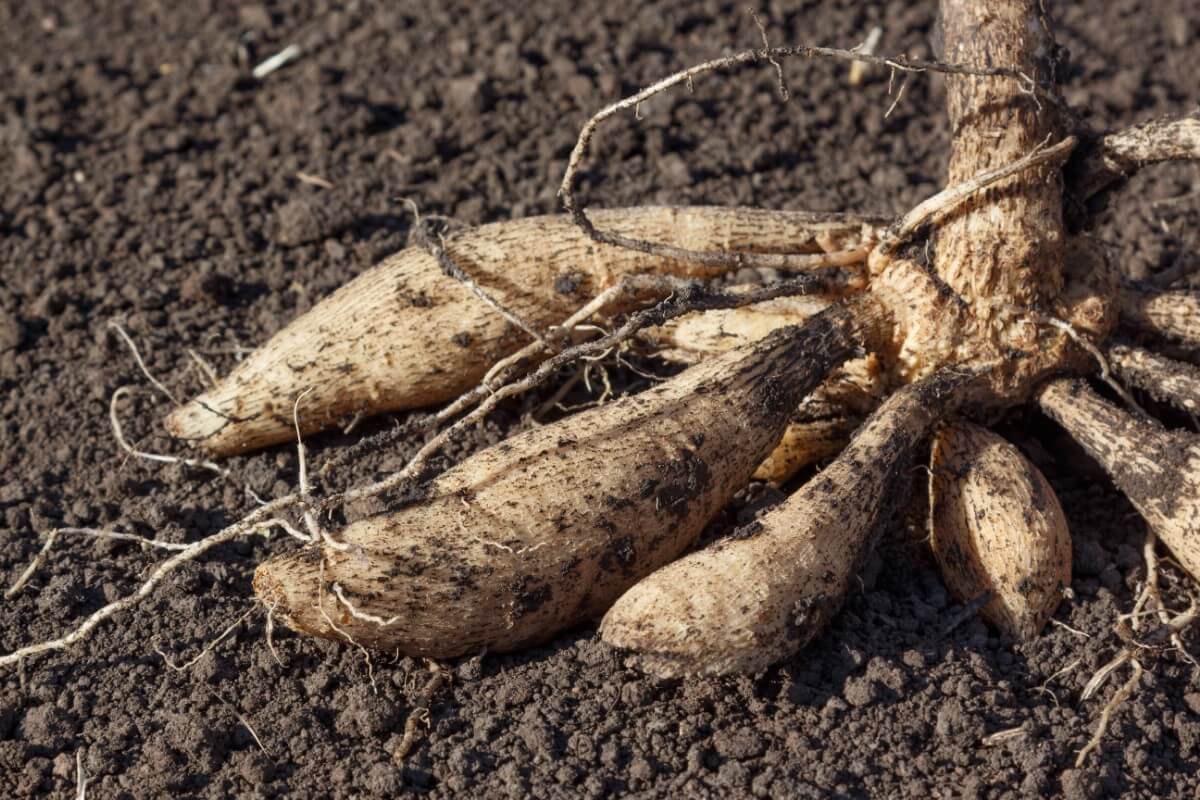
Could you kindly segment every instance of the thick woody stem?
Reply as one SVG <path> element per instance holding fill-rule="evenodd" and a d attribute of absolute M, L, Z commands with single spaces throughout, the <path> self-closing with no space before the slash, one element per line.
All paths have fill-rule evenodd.
<path fill-rule="evenodd" d="M 1018 306 L 1032 306 L 1055 295 L 1062 283 L 1061 268 L 1065 235 L 1062 216 L 1062 183 L 1057 166 L 1050 164 L 1004 181 L 967 204 L 943 224 L 937 233 L 935 266 L 942 279 L 972 305 L 999 296 Z M 948 185 L 960 184 L 985 171 L 1019 160 L 1048 141 L 1063 139 L 1065 133 L 1055 100 L 1044 93 L 1033 94 L 1016 82 L 992 76 L 952 75 L 946 76 L 952 143 Z M 1041 86 L 1054 86 L 1051 61 L 1057 47 L 1044 21 L 1038 0 L 941 0 L 946 60 L 981 67 L 1003 67 L 1028 75 Z"/>

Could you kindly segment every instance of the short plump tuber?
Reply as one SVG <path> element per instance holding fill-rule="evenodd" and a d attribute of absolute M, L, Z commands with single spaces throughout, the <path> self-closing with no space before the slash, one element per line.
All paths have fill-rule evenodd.
<path fill-rule="evenodd" d="M 962 604 L 986 599 L 980 614 L 1001 632 L 1022 641 L 1035 637 L 1055 610 L 1071 580 L 1071 544 L 1066 519 L 1051 486 L 1038 469 L 1011 443 L 982 427 L 962 421 L 942 426 L 934 437 L 931 456 L 929 490 L 931 545 L 946 585 Z"/>

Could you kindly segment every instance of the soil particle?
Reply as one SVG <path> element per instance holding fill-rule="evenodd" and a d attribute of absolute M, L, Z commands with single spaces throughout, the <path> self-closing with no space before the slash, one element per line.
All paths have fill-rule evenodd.
<path fill-rule="evenodd" d="M 1086 536 L 1073 536 L 1072 544 L 1073 548 L 1072 561 L 1074 571 L 1078 576 L 1093 577 L 1101 575 L 1112 560 L 1110 554 L 1095 540 Z"/>
<path fill-rule="evenodd" d="M 24 337 L 24 327 L 18 318 L 13 314 L 0 309 L 0 353 L 17 349 L 22 344 Z"/>
<path fill-rule="evenodd" d="M 736 729 L 718 731 L 713 738 L 713 747 L 720 756 L 732 759 L 751 759 L 762 755 L 767 746 L 762 734 L 746 727 Z"/>
<path fill-rule="evenodd" d="M 198 393 L 205 381 L 186 352 L 192 348 L 222 373 L 302 310 L 405 242 L 411 219 L 396 198 L 413 198 L 425 213 L 476 224 L 557 211 L 556 187 L 580 124 L 600 106 L 683 66 L 761 42 L 752 18 L 727 4 L 695 0 L 673 3 L 334 3 L 172 4 L 169 14 L 143 0 L 100 4 L 66 0 L 0 6 L 0 568 L 6 586 L 41 546 L 37 534 L 73 518 L 175 541 L 192 541 L 255 507 L 244 486 L 267 498 L 295 488 L 294 446 L 228 460 L 236 480 L 127 459 L 109 432 L 108 397 L 122 384 L 150 389 L 106 324 L 119 318 L 140 345 L 149 369 L 181 397 Z M 1045 466 L 1077 538 L 1075 597 L 1056 613 L 1057 624 L 1029 644 L 1007 642 L 974 621 L 944 630 L 961 608 L 949 599 L 925 550 L 894 529 L 882 538 L 876 576 L 796 658 L 749 679 L 660 682 L 632 672 L 585 627 L 525 653 L 487 656 L 434 696 L 418 741 L 404 766 L 390 757 L 429 671 L 422 663 L 322 641 L 273 630 L 281 667 L 265 646 L 265 615 L 252 615 L 184 677 L 168 670 L 149 648 L 157 642 L 186 661 L 246 610 L 254 565 L 291 545 L 278 538 L 218 548 L 79 647 L 0 674 L 0 797 L 73 797 L 75 751 L 84 751 L 91 797 L 305 797 L 737 796 L 1196 796 L 1200 711 L 1193 671 L 1170 654 L 1157 660 L 1085 769 L 1071 768 L 1118 676 L 1095 701 L 1077 702 L 1088 676 L 1114 653 L 1113 619 L 1130 608 L 1143 531 L 1130 508 L 1048 424 L 1016 414 L 1010 423 L 1054 452 Z M 580 186 L 584 204 L 694 203 L 899 214 L 939 188 L 949 147 L 942 81 L 915 75 L 889 117 L 888 71 L 869 68 L 862 86 L 849 90 L 844 64 L 788 63 L 794 97 L 782 105 L 770 69 L 706 77 L 602 128 Z M 1072 54 L 1065 95 L 1097 130 L 1188 111 L 1200 49 L 1192 0 L 1054 3 L 1058 39 Z M 162 553 L 64 539 L 24 593 L 0 605 L 0 651 L 59 635 L 107 600 L 131 593 Z M 1160 168 L 1136 176 L 1099 218 L 1097 232 L 1135 279 L 1194 262 L 1200 214 L 1192 168 Z M 885 30 L 879 52 L 930 56 L 935 2 L 827 0 L 809 8 L 770 3 L 762 9 L 772 41 L 854 46 L 877 24 Z M 359 436 L 382 433 L 405 418 L 363 421 L 351 437 L 335 432 L 309 440 L 310 469 L 325 492 L 364 483 L 397 468 L 421 443 L 417 434 L 320 471 Z M 184 452 L 161 433 L 167 404 L 147 390 L 121 406 L 127 437 L 148 449 Z M 464 448 L 496 442 L 553 388 L 493 417 Z M 249 69 L 296 40 L 303 56 L 258 82 Z M 1024 725 L 1028 733 L 1011 744 L 981 747 L 983 735 Z M 645 489 L 688 488 L 686 468 Z M 263 753 L 216 690 L 264 737 Z M 332 180 L 332 191 L 299 183 L 298 171 Z M 405 289 L 404 303 L 438 302 Z M 613 370 L 617 387 L 640 379 Z"/>
<path fill-rule="evenodd" d="M 43 704 L 34 707 L 25 712 L 18 731 L 20 739 L 32 746 L 55 752 L 65 747 L 76 733 L 77 723 L 70 714 L 50 704 Z"/>

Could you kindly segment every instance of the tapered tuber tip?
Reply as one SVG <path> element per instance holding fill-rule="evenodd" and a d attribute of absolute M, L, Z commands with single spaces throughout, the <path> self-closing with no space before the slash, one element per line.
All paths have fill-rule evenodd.
<path fill-rule="evenodd" d="M 623 653 L 628 664 L 644 672 L 665 678 L 702 674 L 717 675 L 746 670 L 743 661 L 756 652 L 749 620 L 723 603 L 721 587 L 726 578 L 711 573 L 703 561 L 688 570 L 686 563 L 676 562 L 654 573 L 655 579 L 642 581 L 623 594 L 604 616 L 600 629 L 602 642 Z M 722 641 L 712 641 L 711 630 L 728 632 Z"/>
<path fill-rule="evenodd" d="M 686 636 L 686 620 L 689 615 L 679 616 L 663 613 L 660 603 L 664 600 L 652 585 L 641 590 L 626 592 L 610 609 L 603 618 L 600 633 L 605 644 L 623 653 L 629 661 L 642 671 L 662 677 L 676 677 L 690 671 L 684 665 L 691 662 L 690 654 L 682 647 L 681 636 Z"/>
<path fill-rule="evenodd" d="M 165 419 L 164 424 L 169 434 L 174 437 L 199 444 L 208 448 L 210 440 L 230 424 L 230 420 L 215 411 L 212 398 L 206 393 L 174 409 Z"/>

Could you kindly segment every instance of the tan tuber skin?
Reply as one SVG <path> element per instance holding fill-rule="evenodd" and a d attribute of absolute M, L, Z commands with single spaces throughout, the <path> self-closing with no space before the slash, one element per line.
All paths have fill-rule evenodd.
<path fill-rule="evenodd" d="M 913 477 L 905 468 L 943 418 L 990 420 L 1034 400 L 1106 468 L 1183 567 L 1200 580 L 1200 439 L 1117 408 L 1090 390 L 1086 378 L 1097 374 L 1133 407 L 1114 374 L 1189 412 L 1198 400 L 1195 369 L 1123 346 L 1114 333 L 1147 334 L 1200 350 L 1200 300 L 1195 293 L 1122 285 L 1103 250 L 1086 236 L 1086 204 L 1147 163 L 1200 159 L 1200 118 L 1158 122 L 1096 139 L 1079 130 L 1055 86 L 1058 55 L 1041 0 L 940 0 L 947 63 L 917 62 L 816 47 L 762 48 L 690 67 L 596 113 L 582 130 L 561 187 L 570 215 L 498 224 L 405 251 L 371 270 L 289 325 L 215 388 L 170 416 L 170 431 L 216 454 L 243 451 L 332 426 L 345 417 L 435 404 L 470 390 L 431 419 L 462 418 L 428 442 L 408 466 L 381 482 L 314 501 L 302 466 L 299 492 L 276 499 L 158 565 L 137 591 L 95 611 L 68 634 L 0 655 L 0 667 L 77 644 L 108 618 L 142 600 L 175 569 L 216 546 L 268 526 L 284 527 L 307 545 L 259 565 L 254 588 L 270 613 L 300 631 L 412 655 L 439 657 L 525 647 L 608 610 L 601 636 L 646 669 L 669 675 L 757 671 L 798 651 L 836 613 L 880 527 Z M 867 60 L 901 72 L 945 72 L 953 140 L 948 187 L 886 227 L 878 219 L 743 209 L 630 209 L 585 215 L 573 194 L 580 160 L 599 122 L 655 93 L 715 69 L 773 62 L 777 55 Z M 934 465 L 934 534 L 946 581 L 963 598 L 985 585 L 998 593 L 991 620 L 1019 637 L 1035 633 L 1068 576 L 1066 532 L 1052 494 L 1034 468 L 989 434 L 973 434 L 956 455 L 943 437 Z M 513 437 L 420 484 L 430 453 L 506 398 L 542 384 L 559 369 L 683 313 L 808 292 L 817 287 L 828 295 L 829 308 L 784 303 L 667 326 L 673 353 L 699 353 L 699 363 L 659 387 Z M 786 481 L 799 463 L 830 456 L 843 445 L 842 432 L 868 413 L 867 420 L 832 463 L 754 525 L 710 548 L 679 558 L 752 475 Z M 1163 629 L 1145 642 L 1173 641 L 1199 614 L 1171 614 L 1154 590 L 1155 537 L 1148 537 L 1146 583 L 1132 619 L 1156 615 Z M 812 273 L 738 295 L 698 285 L 744 265 Z M 337 531 L 320 530 L 321 511 L 404 487 L 404 501 Z M 616 329 L 585 342 L 578 321 L 599 313 Z M 1132 660 L 1136 672 L 1116 698 L 1131 691 L 1143 670 L 1130 644 L 1113 663 Z M 309 535 L 277 515 L 299 510 Z M 972 545 L 978 558 L 953 558 Z M 722 355 L 728 337 L 744 343 Z"/>
<path fill-rule="evenodd" d="M 307 434 L 333 427 L 356 415 L 424 407 L 449 400 L 476 385 L 492 365 L 531 340 L 487 305 L 460 282 L 443 273 L 434 255 L 415 245 L 393 256 L 335 292 L 255 351 L 215 388 L 173 412 L 166 422 L 169 432 L 216 454 L 230 454 L 294 439 L 293 402 L 304 393 L 301 431 Z M 584 302 L 630 275 L 654 272 L 684 277 L 712 277 L 724 271 L 592 242 L 564 216 L 546 216 L 488 225 L 447 238 L 446 251 L 461 269 L 501 304 L 541 331 L 565 319 Z M 691 248 L 749 249 L 760 253 L 819 254 L 859 248 L 879 221 L 845 215 L 699 207 L 683 208 L 645 207 L 599 212 L 598 221 L 642 237 L 671 238 Z"/>
<path fill-rule="evenodd" d="M 864 417 L 877 407 L 886 392 L 885 379 L 876 356 L 869 355 L 846 362 L 796 408 L 779 444 L 755 472 L 753 478 L 779 485 L 788 481 L 804 468 L 835 455 L 843 448 Z M 745 307 L 691 314 L 649 330 L 644 338 L 661 358 L 682 363 L 694 363 L 761 337 L 781 326 L 799 323 L 832 302 L 828 299 L 799 296 L 782 298 Z"/>
<path fill-rule="evenodd" d="M 626 592 L 602 619 L 601 632 L 604 642 L 630 653 L 630 663 L 660 676 L 755 672 L 795 653 L 812 639 L 838 610 L 851 580 L 869 551 L 872 538 L 891 511 L 897 492 L 905 485 L 915 448 L 947 406 L 947 398 L 962 381 L 960 376 L 939 374 L 894 393 L 868 420 L 837 459 L 783 503 L 728 538 L 668 565 Z"/>
<path fill-rule="evenodd" d="M 1181 431 L 1169 431 L 1151 420 L 1141 419 L 1107 402 L 1080 380 L 1060 380 L 1049 383 L 1037 398 L 1043 410 L 1067 430 L 1110 475 L 1117 486 L 1130 500 L 1182 566 L 1196 579 L 1200 581 L 1200 437 Z"/>
<path fill-rule="evenodd" d="M 478 454 L 435 479 L 416 505 L 353 523 L 339 533 L 340 549 L 318 544 L 262 563 L 255 576 L 255 591 L 292 627 L 317 635 L 434 658 L 524 647 L 602 613 L 625 589 L 688 548 L 711 518 L 747 483 L 756 466 L 778 441 L 792 409 L 857 348 L 848 312 L 835 306 L 798 327 L 784 327 L 764 338 L 699 365 L 650 390 L 515 436 Z"/>
<path fill-rule="evenodd" d="M 327 542 L 262 564 L 255 585 L 265 602 L 300 630 L 415 654 L 442 655 L 524 646 L 602 611 L 638 578 L 678 557 L 789 428 L 789 436 L 758 476 L 785 481 L 800 461 L 831 456 L 844 443 L 840 434 L 892 392 L 835 462 L 764 519 L 762 531 L 690 556 L 645 579 L 609 612 L 603 635 L 648 668 L 669 674 L 755 670 L 796 651 L 837 608 L 877 523 L 896 493 L 894 473 L 951 405 L 946 376 L 974 376 L 955 391 L 953 404 L 964 419 L 989 419 L 1035 398 L 1114 471 L 1118 481 L 1189 570 L 1200 566 L 1189 554 L 1200 474 L 1195 438 L 1143 429 L 1090 400 L 1073 409 L 1050 379 L 1094 374 L 1118 325 L 1200 347 L 1197 296 L 1122 286 L 1103 249 L 1064 221 L 1064 207 L 1107 190 L 1140 164 L 1199 156 L 1193 123 L 1164 124 L 1094 140 L 1078 133 L 1055 84 L 1057 50 L 1040 0 L 941 0 L 949 105 L 953 141 L 947 190 L 885 229 L 878 221 L 708 209 L 597 211 L 576 230 L 561 216 L 489 226 L 447 241 L 446 252 L 462 271 L 557 348 L 553 326 L 624 276 L 649 271 L 709 279 L 756 253 L 776 253 L 781 267 L 836 267 L 852 273 L 839 287 L 840 304 L 804 325 L 849 315 L 865 373 L 848 366 L 813 399 L 800 403 L 849 354 L 849 343 L 805 342 L 785 318 L 814 313 L 811 301 L 672 325 L 660 338 L 691 330 L 692 343 L 670 342 L 672 353 L 700 352 L 700 364 L 660 388 L 525 434 L 473 457 L 433 481 L 414 504 L 354 523 Z M 279 334 L 215 390 L 173 414 L 168 427 L 214 452 L 234 452 L 291 438 L 291 402 L 308 388 L 302 431 L 324 429 L 344 416 L 439 403 L 474 385 L 489 366 L 530 339 L 423 251 L 408 250 L 364 275 Z M 934 484 L 935 497 L 989 495 L 1005 473 L 1022 486 L 1038 524 L 1019 525 L 1020 496 L 1005 504 L 990 546 L 1030 554 L 1026 572 L 1065 581 L 1064 532 L 1044 480 L 1006 449 L 981 484 Z M 637 490 L 657 466 L 687 462 L 712 483 L 689 500 L 680 518 Z M 1055 591 L 1023 606 L 1002 591 L 993 619 L 1024 637 L 1044 622 Z M 998 551 L 981 560 L 982 574 L 943 558 L 948 584 L 962 588 L 1011 577 L 1015 564 L 994 566 Z M 1145 490 L 1156 458 L 1175 476 L 1156 501 Z M 1156 375 L 1154 386 L 1175 401 L 1190 384 Z M 732 261 L 686 255 L 680 249 L 739 249 Z M 692 395 L 698 384 L 728 386 L 729 408 L 710 391 Z M 769 415 L 752 398 L 783 385 Z M 753 343 L 717 356 L 726 332 Z M 710 596 L 684 591 L 673 581 L 694 577 Z M 1112 463 L 1117 441 L 1134 468 Z M 968 525 L 954 535 L 988 539 Z M 574 292 L 557 291 L 564 275 Z"/>
<path fill-rule="evenodd" d="M 980 426 L 960 421 L 942 426 L 933 439 L 930 463 L 930 543 L 948 589 L 965 605 L 987 596 L 980 614 L 1002 633 L 1022 641 L 1036 637 L 1057 607 L 1071 581 L 1071 544 L 1067 522 L 1057 498 L 1043 474 L 1013 445 Z"/>

